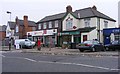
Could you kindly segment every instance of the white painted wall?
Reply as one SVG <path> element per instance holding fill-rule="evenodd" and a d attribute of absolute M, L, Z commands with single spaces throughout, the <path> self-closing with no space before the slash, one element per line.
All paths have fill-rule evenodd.
<path fill-rule="evenodd" d="M 97 39 L 97 29 L 92 30 L 91 32 L 81 33 L 81 42 L 83 42 L 83 35 L 87 35 L 88 38 L 86 39 L 89 40 Z"/>
<path fill-rule="evenodd" d="M 62 30 L 65 31 L 66 29 L 66 19 L 68 19 L 68 17 L 72 18 L 73 20 L 73 26 L 76 26 L 77 27 L 76 30 L 78 27 L 77 26 L 79 22 L 79 20 L 74 17 L 69 13 L 65 18 L 62 23 L 63 27 Z M 75 30 L 76 29 L 71 29 L 71 30 Z"/>
<path fill-rule="evenodd" d="M 100 30 L 101 30 L 105 29 L 104 25 L 104 21 L 108 21 L 108 28 L 115 28 L 116 27 L 115 22 L 108 20 L 100 18 Z M 100 32 L 100 42 L 103 43 L 103 32 Z"/>
<path fill-rule="evenodd" d="M 115 28 L 116 27 L 115 22 L 104 19 L 101 18 L 100 21 L 100 30 L 101 30 L 105 29 L 104 25 L 104 21 L 108 21 L 108 28 Z"/>
<path fill-rule="evenodd" d="M 69 13 L 63 21 L 63 28 L 62 28 L 64 32 L 66 29 L 66 20 L 68 17 L 73 18 L 73 26 L 74 26 L 78 27 L 75 29 L 81 28 L 85 28 L 85 24 L 84 19 L 81 19 L 79 20 L 75 18 L 70 14 Z M 100 30 L 104 30 L 102 29 L 106 28 L 104 26 L 104 21 L 108 21 L 108 28 L 115 28 L 116 27 L 115 22 L 108 20 L 100 18 Z M 88 40 L 98 39 L 97 38 L 97 29 L 94 30 L 89 33 L 82 33 L 81 36 L 81 43 L 83 40 L 83 35 L 88 35 Z M 97 27 L 97 23 L 98 23 L 97 17 L 93 17 L 92 19 L 91 17 L 90 23 L 90 27 Z M 101 31 L 100 36 L 100 42 L 103 42 L 103 32 Z M 72 28 L 71 30 L 73 30 Z"/>

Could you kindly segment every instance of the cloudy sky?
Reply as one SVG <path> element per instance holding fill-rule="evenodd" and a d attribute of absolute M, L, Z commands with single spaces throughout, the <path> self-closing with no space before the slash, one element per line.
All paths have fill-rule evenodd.
<path fill-rule="evenodd" d="M 118 4 L 119 0 L 2 0 L 2 1 L 0 0 L 0 10 L 1 8 L 0 13 L 0 25 L 6 25 L 8 20 L 10 20 L 10 15 L 6 13 L 6 11 L 10 11 L 12 13 L 11 16 L 11 20 L 14 21 L 15 21 L 15 17 L 18 16 L 19 19 L 23 19 L 23 16 L 26 15 L 27 15 L 29 20 L 37 22 L 38 21 L 44 17 L 46 16 L 55 14 L 64 12 L 66 11 L 66 7 L 67 5 L 71 5 L 73 9 L 73 11 L 80 9 L 86 8 L 88 7 L 92 7 L 94 4 L 97 8 L 97 10 L 109 16 L 117 21 L 118 21 Z M 116 21 L 116 25 L 118 24 Z"/>

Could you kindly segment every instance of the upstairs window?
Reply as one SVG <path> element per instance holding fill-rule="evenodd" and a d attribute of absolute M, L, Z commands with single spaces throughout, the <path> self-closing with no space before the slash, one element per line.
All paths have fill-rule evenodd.
<path fill-rule="evenodd" d="M 58 20 L 56 20 L 55 23 L 55 27 L 58 27 Z"/>
<path fill-rule="evenodd" d="M 49 28 L 52 28 L 52 22 L 49 22 Z"/>
<path fill-rule="evenodd" d="M 66 20 L 66 30 L 74 29 L 73 28 L 73 20 L 74 19 L 70 18 Z"/>
<path fill-rule="evenodd" d="M 41 24 L 38 24 L 38 29 L 41 29 Z"/>
<path fill-rule="evenodd" d="M 104 28 L 108 28 L 108 21 L 104 21 Z"/>
<path fill-rule="evenodd" d="M 84 18 L 85 26 L 86 27 L 90 27 L 90 21 L 91 19 L 90 18 L 86 18 L 85 20 Z"/>
<path fill-rule="evenodd" d="M 45 22 L 43 25 L 43 29 L 47 29 L 47 24 Z"/>

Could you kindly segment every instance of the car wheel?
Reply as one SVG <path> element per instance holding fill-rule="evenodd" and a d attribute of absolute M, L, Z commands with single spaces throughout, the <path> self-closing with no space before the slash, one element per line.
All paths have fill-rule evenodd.
<path fill-rule="evenodd" d="M 83 49 L 79 49 L 80 52 L 84 52 L 84 50 Z"/>
<path fill-rule="evenodd" d="M 108 47 L 104 48 L 107 50 L 105 51 L 109 51 L 109 48 Z"/>
<path fill-rule="evenodd" d="M 94 46 L 92 49 L 92 52 L 95 52 L 96 50 Z"/>

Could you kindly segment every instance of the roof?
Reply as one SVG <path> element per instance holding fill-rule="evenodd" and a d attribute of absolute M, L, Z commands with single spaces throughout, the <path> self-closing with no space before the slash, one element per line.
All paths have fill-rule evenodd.
<path fill-rule="evenodd" d="M 61 14 L 57 14 L 44 17 L 44 18 L 37 22 L 37 23 L 47 21 L 51 20 L 60 19 L 65 16 L 66 13 L 59 13 Z"/>
<path fill-rule="evenodd" d="M 7 27 L 6 25 L 2 25 L 4 26 L 0 26 L 0 31 L 5 32 Z"/>
<path fill-rule="evenodd" d="M 78 19 L 79 19 L 91 17 L 97 17 L 102 18 L 116 22 L 115 20 L 104 14 L 90 7 L 86 8 L 83 9 L 77 10 L 74 12 L 72 12 L 73 16 L 74 16 Z M 36 23 L 49 21 L 52 20 L 61 19 L 66 15 L 66 11 L 65 13 L 62 13 L 48 16 L 45 17 Z M 79 15 L 78 16 L 78 14 L 79 14 Z M 80 18 L 79 17 L 80 15 Z"/>
<path fill-rule="evenodd" d="M 33 21 L 29 21 L 28 19 L 28 25 L 31 26 L 36 26 L 36 23 Z M 19 19 L 18 22 L 20 26 L 24 26 L 24 21 Z"/>
<path fill-rule="evenodd" d="M 16 24 L 15 22 L 8 21 L 9 25 L 11 29 L 14 29 Z"/>
<path fill-rule="evenodd" d="M 14 22 L 9 21 L 8 23 L 9 23 L 11 29 L 14 29 L 16 25 L 16 23 Z M 37 26 L 35 22 L 33 21 L 28 21 L 28 25 L 34 27 L 36 27 Z M 24 26 L 24 21 L 22 20 L 18 20 L 18 22 L 20 26 Z"/>

